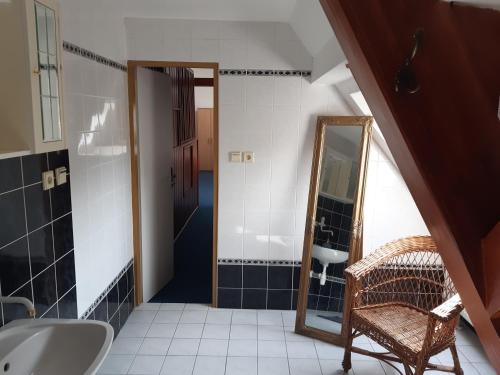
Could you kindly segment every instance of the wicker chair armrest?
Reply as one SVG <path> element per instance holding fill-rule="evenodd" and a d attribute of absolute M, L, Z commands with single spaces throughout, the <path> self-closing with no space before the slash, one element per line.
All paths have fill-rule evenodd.
<path fill-rule="evenodd" d="M 441 322 L 447 322 L 451 320 L 457 316 L 463 309 L 463 305 L 460 296 L 457 293 L 446 301 L 432 310 L 430 313 L 431 317 Z"/>
<path fill-rule="evenodd" d="M 396 240 L 388 243 L 377 249 L 364 258 L 345 269 L 346 276 L 351 277 L 355 280 L 360 280 L 374 270 L 392 258 L 410 252 L 417 250 L 424 250 L 437 251 L 435 243 L 430 236 L 414 236 Z"/>

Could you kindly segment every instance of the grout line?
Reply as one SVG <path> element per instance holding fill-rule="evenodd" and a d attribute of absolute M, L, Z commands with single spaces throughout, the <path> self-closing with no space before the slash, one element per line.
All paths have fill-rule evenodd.
<path fill-rule="evenodd" d="M 25 191 L 24 187 L 22 193 L 23 197 L 24 214 L 25 222 L 25 232 L 28 254 L 28 261 L 30 276 L 30 280 L 28 281 L 31 285 L 31 302 L 35 305 L 34 293 L 33 282 L 33 278 L 31 260 L 31 255 L 28 236 L 27 234 L 28 232 L 28 220 L 27 216 L 26 201 Z M 20 162 L 22 182 L 23 186 L 24 186 L 24 171 L 23 167 L 22 158 L 20 158 Z"/>
<path fill-rule="evenodd" d="M 11 190 L 0 193 L 0 196 L 4 195 L 20 190 L 24 188 L 24 186 L 22 186 Z"/>

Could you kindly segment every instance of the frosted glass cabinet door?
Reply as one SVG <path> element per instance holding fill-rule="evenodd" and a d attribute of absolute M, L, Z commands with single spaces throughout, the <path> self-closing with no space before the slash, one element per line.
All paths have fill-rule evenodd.
<path fill-rule="evenodd" d="M 62 140 L 60 105 L 59 80 L 59 60 L 57 43 L 56 15 L 54 10 L 41 3 L 34 1 L 37 37 L 38 70 L 40 89 L 40 99 L 42 115 L 42 130 L 43 142 L 51 142 Z"/>

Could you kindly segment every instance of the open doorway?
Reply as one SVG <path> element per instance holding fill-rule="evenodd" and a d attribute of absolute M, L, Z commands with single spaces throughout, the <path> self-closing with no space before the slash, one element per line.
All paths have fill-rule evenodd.
<path fill-rule="evenodd" d="M 130 134 L 132 150 L 136 151 L 131 153 L 135 278 L 136 285 L 135 302 L 204 303 L 216 304 L 217 278 L 217 205 L 218 185 L 217 180 L 218 148 L 218 65 L 213 63 L 186 63 L 143 61 L 128 61 Z M 163 144 L 171 157 L 159 161 L 157 155 L 163 155 L 159 147 L 150 147 L 161 142 L 155 136 L 163 138 Z M 154 202 L 165 200 L 171 201 L 171 208 L 166 204 L 154 207 Z M 170 119 L 155 117 L 158 113 L 163 116 L 166 108 Z M 164 126 L 171 128 L 171 133 L 165 133 Z M 171 216 L 165 215 L 164 210 L 170 210 Z M 156 82 L 166 81 L 162 86 Z M 158 107 L 163 107 L 163 111 L 157 111 Z M 171 230 L 172 236 L 165 235 Z"/>

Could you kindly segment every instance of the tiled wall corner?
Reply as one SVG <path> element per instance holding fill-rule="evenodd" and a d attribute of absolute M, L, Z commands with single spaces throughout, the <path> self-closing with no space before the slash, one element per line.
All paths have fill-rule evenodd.
<path fill-rule="evenodd" d="M 82 319 L 105 321 L 113 326 L 115 338 L 123 327 L 134 307 L 134 284 L 133 261 L 130 261 L 120 272 L 114 280 L 101 294 L 92 304 L 86 312 L 82 315 Z"/>
<path fill-rule="evenodd" d="M 53 318 L 77 318 L 77 305 L 73 237 L 72 204 L 70 191 L 71 173 L 67 150 L 61 151 L 0 160 L 0 296 L 23 296 L 34 302 L 38 317 Z M 42 189 L 42 172 L 54 169 L 65 165 L 69 173 L 67 183 L 46 191 Z M 27 317 L 24 306 L 3 303 L 0 307 L 0 325 L 5 324 L 14 319 Z"/>

